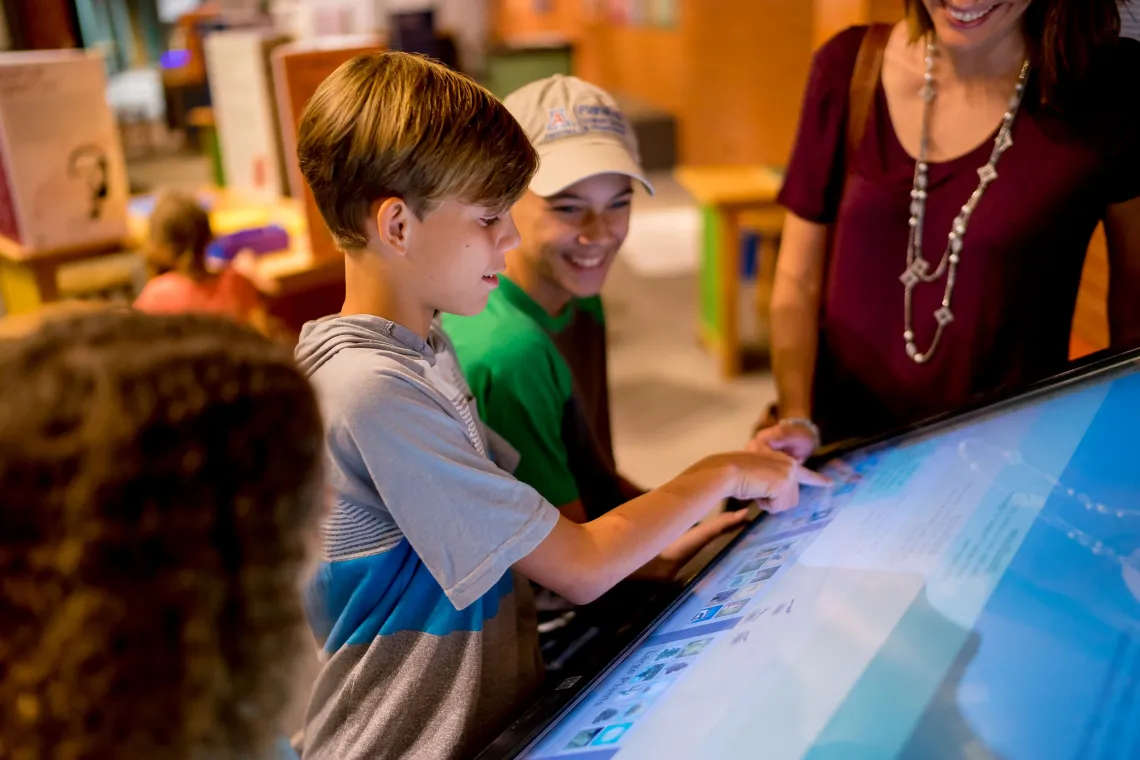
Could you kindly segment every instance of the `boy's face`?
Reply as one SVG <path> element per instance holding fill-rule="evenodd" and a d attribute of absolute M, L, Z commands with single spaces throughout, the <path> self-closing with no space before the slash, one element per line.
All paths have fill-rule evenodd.
<path fill-rule="evenodd" d="M 526 267 L 567 296 L 587 297 L 599 294 L 615 257 L 628 233 L 633 193 L 632 181 L 627 175 L 608 173 L 587 178 L 546 199 L 529 192 L 511 209 L 522 238 L 522 246 L 512 263 Z"/>
<path fill-rule="evenodd" d="M 489 294 L 498 284 L 497 274 L 505 268 L 505 253 L 519 245 L 519 234 L 509 212 L 497 213 L 493 210 L 452 200 L 441 203 L 421 221 L 411 218 L 412 233 L 409 237 L 408 262 L 414 264 L 421 301 L 437 311 L 466 316 L 478 314 L 486 306 Z"/>

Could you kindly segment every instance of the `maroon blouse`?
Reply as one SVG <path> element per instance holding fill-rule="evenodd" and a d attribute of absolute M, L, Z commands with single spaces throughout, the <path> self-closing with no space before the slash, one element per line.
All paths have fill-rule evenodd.
<path fill-rule="evenodd" d="M 979 392 L 1038 379 L 1063 369 L 1067 362 L 1071 323 L 1085 255 L 1093 232 L 1109 205 L 1140 196 L 1140 43 L 1125 39 L 1105 55 L 1106 63 L 1074 119 L 1040 107 L 1032 77 L 1012 132 L 1013 144 L 997 164 L 998 175 L 973 214 L 964 241 L 952 303 L 953 316 L 931 361 L 917 366 L 905 353 L 902 273 L 906 265 L 910 194 L 915 163 L 898 141 L 880 82 L 863 139 L 853 158 L 850 179 L 843 190 L 843 160 L 850 78 L 866 26 L 842 32 L 816 52 L 796 141 L 779 202 L 809 222 L 836 223 L 835 242 L 825 273 L 813 413 L 827 441 L 873 433 L 951 409 Z M 923 245 L 927 260 L 940 260 L 954 218 L 979 183 L 977 169 L 988 162 L 992 138 L 967 155 L 945 163 L 931 163 Z M 941 303 L 945 280 L 915 288 L 913 318 L 919 351 L 928 349 L 936 324 L 932 315 Z"/>

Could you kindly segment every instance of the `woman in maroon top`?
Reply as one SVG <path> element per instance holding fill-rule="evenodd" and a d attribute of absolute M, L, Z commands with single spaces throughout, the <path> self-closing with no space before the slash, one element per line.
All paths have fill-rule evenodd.
<path fill-rule="evenodd" d="M 1065 368 L 1071 323 L 1086 250 L 1097 223 L 1106 223 L 1111 273 L 1109 312 L 1113 346 L 1132 345 L 1140 335 L 1140 43 L 1120 39 L 1116 0 L 908 0 L 908 21 L 895 26 L 885 43 L 880 80 L 868 107 L 863 137 L 849 157 L 845 148 L 851 79 L 867 28 L 851 28 L 829 41 L 815 56 L 794 151 L 780 199 L 788 210 L 772 305 L 773 356 L 781 422 L 760 431 L 750 446 L 767 445 L 804 459 L 821 443 L 880 431 L 950 409 L 982 391 L 1040 378 Z"/>

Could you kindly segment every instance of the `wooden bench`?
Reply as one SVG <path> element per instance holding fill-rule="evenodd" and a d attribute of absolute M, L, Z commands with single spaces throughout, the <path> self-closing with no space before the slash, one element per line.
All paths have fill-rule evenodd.
<path fill-rule="evenodd" d="M 703 219 L 703 241 L 699 279 L 699 334 L 702 341 L 718 360 L 721 375 L 726 379 L 738 375 L 742 368 L 739 303 L 741 283 L 741 230 L 748 229 L 760 234 L 760 245 L 757 255 L 757 305 L 761 336 L 767 336 L 768 316 L 779 238 L 783 224 L 784 212 L 775 201 L 782 183 L 782 175 L 772 168 L 761 166 L 682 167 L 676 168 L 674 176 L 700 206 Z"/>

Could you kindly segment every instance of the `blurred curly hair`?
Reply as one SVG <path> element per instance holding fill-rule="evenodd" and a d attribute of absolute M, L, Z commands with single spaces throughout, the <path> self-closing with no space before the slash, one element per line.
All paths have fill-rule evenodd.
<path fill-rule="evenodd" d="M 322 426 L 312 389 L 284 350 L 228 321 L 202 316 L 148 316 L 130 311 L 54 320 L 28 337 L 0 342 L 0 680 L 0 758 L 68 760 L 135 758 L 251 760 L 269 752 L 289 695 L 295 657 L 305 640 L 299 590 L 321 509 Z"/>

